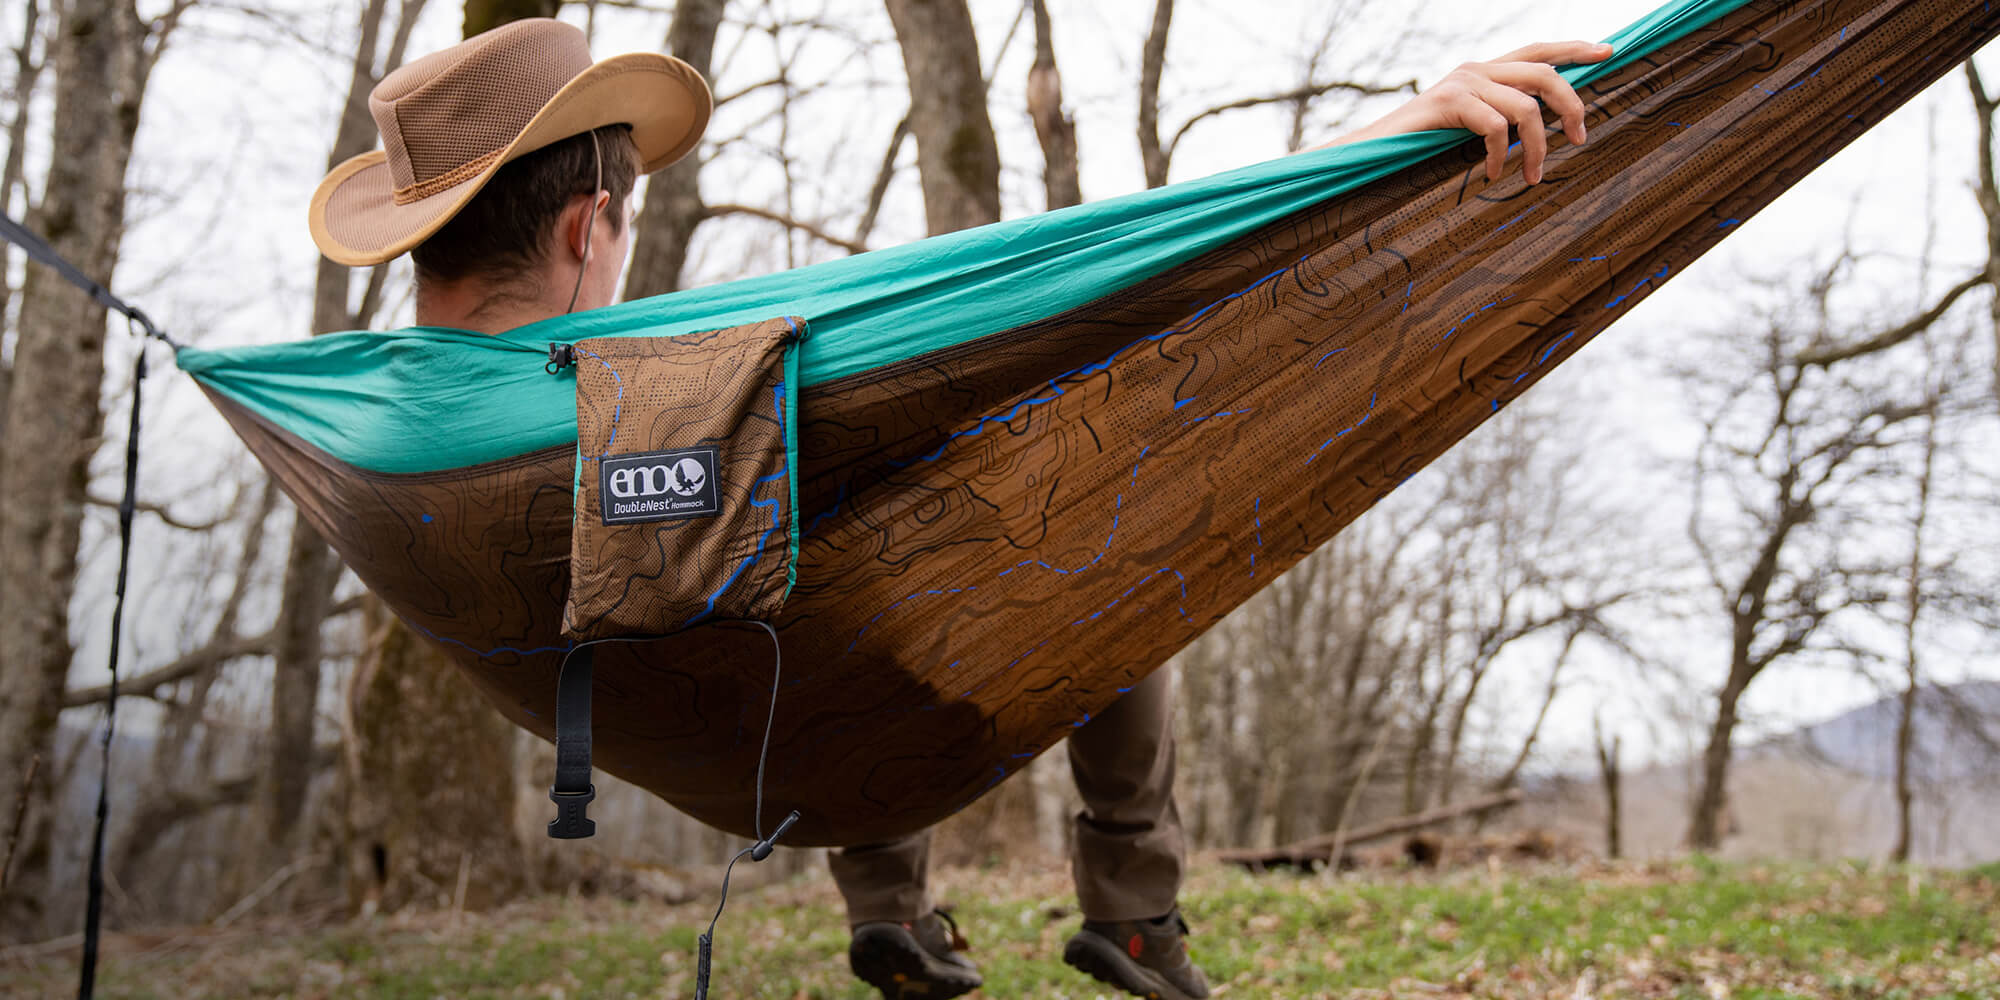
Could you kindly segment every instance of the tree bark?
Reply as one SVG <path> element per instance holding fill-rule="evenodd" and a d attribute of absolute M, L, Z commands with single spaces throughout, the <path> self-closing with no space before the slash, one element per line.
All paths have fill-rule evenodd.
<path fill-rule="evenodd" d="M 466 0 L 462 25 L 462 36 L 468 38 L 512 21 L 534 17 L 555 17 L 561 5 L 561 0 Z"/>
<path fill-rule="evenodd" d="M 24 278 L 15 370 L 34 373 L 11 388 L 0 452 L 0 604 L 10 624 L 0 635 L 0 811 L 17 803 L 29 760 L 49 747 L 72 655 L 68 609 L 74 586 L 90 459 L 104 423 L 99 401 L 105 370 L 106 310 L 45 267 L 29 267 Z M 125 179 L 148 69 L 146 26 L 128 0 L 74 0 L 64 9 L 54 45 L 56 91 L 49 172 L 42 199 L 27 222 L 61 254 L 100 282 L 111 283 L 124 227 Z M 40 888 L 46 877 L 47 827 L 31 820 L 31 837 L 0 907 L 0 926 L 28 929 L 42 911 Z M 53 782 L 44 780 L 33 794 L 42 803 Z"/>
<path fill-rule="evenodd" d="M 1701 763 L 1701 784 L 1694 804 L 1687 841 L 1693 851 L 1712 852 L 1720 847 L 1723 834 L 1723 816 L 1727 806 L 1727 778 L 1733 752 L 1733 732 L 1738 720 L 1738 703 L 1755 673 L 1747 668 L 1747 645 L 1740 648 L 1728 679 L 1718 695 L 1717 708 Z"/>
<path fill-rule="evenodd" d="M 964 0 L 887 0 L 887 6 L 903 55 L 911 94 L 910 129 L 917 142 L 919 171 L 930 235 L 937 235 L 1000 220 L 998 144 L 986 109 L 986 89 L 971 17 Z"/>
<path fill-rule="evenodd" d="M 1606 803 L 1605 833 L 1607 859 L 1617 860 L 1622 857 L 1621 799 L 1620 737 L 1614 736 L 1608 744 L 1604 740 L 1600 720 L 1594 723 L 1594 741 Z"/>
<path fill-rule="evenodd" d="M 1046 209 L 1053 210 L 1082 204 L 1075 120 L 1063 110 L 1061 81 L 1053 49 L 1052 28 L 1045 0 L 1033 0 L 1036 53 L 1028 78 L 1027 109 L 1035 128 L 1045 159 L 1044 183 Z"/>
<path fill-rule="evenodd" d="M 1897 838 L 1890 855 L 1893 862 L 1908 863 L 1913 848 L 1913 786 L 1911 760 L 1915 739 L 1916 718 L 1922 675 L 1918 632 L 1925 603 L 1925 531 L 1929 517 L 1938 445 L 1935 412 L 1927 417 L 1923 442 L 1924 450 L 1917 486 L 1917 495 L 1912 519 L 1911 552 L 1905 575 L 1904 614 L 1902 622 L 1905 684 L 1901 698 L 1896 743 L 1895 794 L 1897 805 Z"/>
<path fill-rule="evenodd" d="M 1968 59 L 1964 65 L 1977 116 L 1977 183 L 1974 193 L 1987 226 L 1987 256 L 1985 271 L 1988 283 L 2000 289 L 2000 182 L 1996 182 L 1994 145 L 1996 113 L 2000 113 L 2000 98 L 1987 94 L 1974 60 Z M 1993 375 L 1996 399 L 2000 399 L 2000 293 L 1990 300 L 1989 313 L 1996 350 Z"/>
<path fill-rule="evenodd" d="M 648 180 L 639 226 L 633 236 L 633 254 L 624 292 L 627 300 L 679 291 L 688 251 L 695 231 L 709 214 L 699 188 L 700 155 L 698 150 Z M 712 70 L 713 51 L 726 0 L 678 0 L 667 38 L 669 53 L 693 66 L 713 87 Z"/>
<path fill-rule="evenodd" d="M 15 113 L 8 126 L 8 145 L 3 169 L 0 169 L 0 211 L 15 218 L 14 191 L 23 185 L 25 166 L 25 144 L 33 98 L 42 65 L 32 57 L 38 30 L 40 0 L 26 0 L 21 44 L 16 50 L 13 102 Z M 4 436 L 8 396 L 11 386 L 12 366 L 0 362 L 0 436 Z M 0 320 L 6 316 L 13 292 L 9 278 L 0 274 Z M 15 249 L 10 245 L 0 252 L 0 265 L 11 260 Z M 27 193 L 23 190 L 23 202 L 28 201 Z"/>
<path fill-rule="evenodd" d="M 1167 184 L 1169 157 L 1162 145 L 1159 132 L 1159 90 L 1164 68 L 1167 40 L 1174 0 L 1157 0 L 1152 26 L 1143 46 L 1139 92 L 1137 132 L 1147 187 L 1156 188 Z"/>
<path fill-rule="evenodd" d="M 453 904 L 462 869 L 465 873 L 464 907 L 477 910 L 503 903 L 524 888 L 526 865 L 513 823 L 517 782 L 512 764 L 513 728 L 433 649 L 376 601 L 366 610 L 370 637 L 367 653 L 350 683 L 344 736 L 348 897 L 351 907 L 361 913 Z"/>

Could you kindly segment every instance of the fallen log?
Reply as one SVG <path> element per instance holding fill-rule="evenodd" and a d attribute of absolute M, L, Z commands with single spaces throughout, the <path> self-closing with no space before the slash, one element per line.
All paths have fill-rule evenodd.
<path fill-rule="evenodd" d="M 1306 867 L 1331 863 L 1336 845 L 1351 846 L 1426 828 L 1464 816 L 1476 816 L 1512 807 L 1521 801 L 1523 794 L 1517 787 L 1504 791 L 1344 831 L 1337 831 L 1270 848 L 1240 848 L 1219 850 L 1212 855 L 1219 861 L 1241 865 L 1254 871 L 1283 866 Z"/>

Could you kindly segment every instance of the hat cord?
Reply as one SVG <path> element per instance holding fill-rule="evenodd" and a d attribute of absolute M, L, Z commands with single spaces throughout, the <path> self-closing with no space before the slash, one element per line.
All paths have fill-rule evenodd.
<path fill-rule="evenodd" d="M 595 129 L 588 133 L 592 141 L 595 181 L 590 196 L 590 207 L 588 216 L 582 257 L 570 300 L 564 312 L 566 314 L 573 312 L 580 293 L 581 284 L 588 263 L 594 229 L 594 222 L 597 211 L 598 193 L 602 191 L 602 168 L 601 151 Z"/>

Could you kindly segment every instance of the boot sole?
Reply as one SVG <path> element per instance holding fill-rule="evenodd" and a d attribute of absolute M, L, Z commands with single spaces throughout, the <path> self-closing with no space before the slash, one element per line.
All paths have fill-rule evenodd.
<path fill-rule="evenodd" d="M 1169 982 L 1157 973 L 1136 963 L 1113 943 L 1089 933 L 1079 933 L 1066 944 L 1063 957 L 1065 963 L 1106 984 L 1149 1000 L 1199 1000 Z"/>
<path fill-rule="evenodd" d="M 941 962 L 928 954 L 909 935 L 875 934 L 854 939 L 849 948 L 850 968 L 856 976 L 882 992 L 886 1000 L 945 1000 L 963 995 L 981 986 L 984 980 L 976 973 Z"/>

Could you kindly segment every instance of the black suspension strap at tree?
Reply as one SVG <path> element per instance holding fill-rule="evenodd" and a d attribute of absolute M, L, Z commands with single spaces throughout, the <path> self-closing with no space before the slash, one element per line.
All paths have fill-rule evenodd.
<path fill-rule="evenodd" d="M 101 775 L 97 798 L 86 897 L 86 908 L 78 991 L 79 1000 L 89 1000 L 93 996 L 100 937 L 104 875 L 103 866 L 111 751 L 118 697 L 118 666 L 123 612 L 129 572 L 132 532 L 136 503 L 142 385 L 147 374 L 146 351 L 142 340 L 135 366 L 126 446 L 123 493 L 118 510 L 119 530 L 119 556 L 110 629 L 107 663 L 110 675 L 104 727 L 100 739 Z M 134 332 L 177 348 L 181 346 L 157 328 L 145 313 L 120 299 L 60 255 L 47 242 L 10 217 L 0 213 L 0 236 L 22 248 L 32 259 L 55 270 L 63 278 L 90 295 L 93 301 L 126 317 Z"/>

